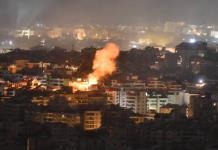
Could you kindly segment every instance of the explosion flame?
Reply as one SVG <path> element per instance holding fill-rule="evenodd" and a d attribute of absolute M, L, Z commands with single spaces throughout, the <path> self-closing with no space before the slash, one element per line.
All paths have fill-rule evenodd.
<path fill-rule="evenodd" d="M 93 68 L 92 66 L 93 72 L 88 75 L 88 77 L 87 82 L 74 82 L 72 86 L 76 89 L 81 90 L 88 90 L 88 89 L 90 86 L 98 84 L 98 81 L 108 75 L 111 75 L 115 70 L 116 72 L 116 59 L 119 55 L 120 51 L 119 47 L 116 44 L 112 43 L 108 43 L 103 49 L 99 50 L 96 51 L 95 57 L 93 63 Z"/>

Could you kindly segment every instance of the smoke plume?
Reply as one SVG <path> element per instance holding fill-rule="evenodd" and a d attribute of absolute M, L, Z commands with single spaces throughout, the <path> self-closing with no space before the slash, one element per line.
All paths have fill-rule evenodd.
<path fill-rule="evenodd" d="M 108 75 L 111 75 L 115 70 L 116 72 L 116 59 L 119 55 L 120 51 L 119 47 L 115 44 L 113 43 L 109 43 L 102 49 L 97 51 L 95 55 L 95 57 L 93 63 L 93 68 L 92 66 L 93 71 L 92 73 L 88 75 L 88 79 L 90 84 L 97 84 L 98 81 L 102 78 Z"/>
<path fill-rule="evenodd" d="M 116 59 L 119 55 L 120 51 L 119 47 L 116 44 L 112 43 L 108 43 L 103 49 L 99 50 L 96 51 L 95 57 L 93 63 L 93 68 L 92 66 L 93 72 L 88 75 L 88 77 L 87 81 L 85 81 L 79 80 L 72 83 L 71 86 L 75 88 L 73 89 L 76 91 L 87 91 L 93 85 L 99 84 L 98 83 L 98 81 L 104 77 L 108 75 L 111 75 L 115 70 L 116 72 Z"/>

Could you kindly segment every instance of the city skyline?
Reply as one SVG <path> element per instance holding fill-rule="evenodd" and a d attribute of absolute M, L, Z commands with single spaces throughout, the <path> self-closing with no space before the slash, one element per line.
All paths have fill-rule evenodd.
<path fill-rule="evenodd" d="M 0 136 L 0 150 L 218 150 L 218 18 L 216 18 L 218 1 L 211 0 L 100 0 L 0 0 Z"/>

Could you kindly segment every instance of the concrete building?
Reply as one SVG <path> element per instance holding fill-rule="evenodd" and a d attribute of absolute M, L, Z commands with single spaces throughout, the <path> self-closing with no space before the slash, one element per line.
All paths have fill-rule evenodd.
<path fill-rule="evenodd" d="M 147 109 L 146 104 L 147 99 L 146 96 L 146 90 L 144 89 L 133 88 L 134 86 L 130 86 L 130 87 L 112 88 L 106 90 L 106 91 L 108 98 L 109 103 L 111 103 L 117 105 L 118 105 L 123 108 L 131 109 L 133 112 L 141 114 L 145 114 Z M 145 86 L 144 84 L 143 87 Z"/>
<path fill-rule="evenodd" d="M 80 104 L 80 105 L 85 104 L 105 104 L 107 101 L 107 96 L 103 93 L 101 92 L 103 91 L 81 91 L 79 92 L 74 93 L 72 94 L 66 95 L 65 94 L 66 98 L 71 106 L 74 106 Z"/>
<path fill-rule="evenodd" d="M 180 95 L 181 91 L 173 91 L 171 92 L 167 92 L 168 102 L 171 104 L 175 104 L 182 105 L 182 100 Z"/>
<path fill-rule="evenodd" d="M 108 103 L 116 105 L 119 104 L 120 98 L 120 89 L 118 88 L 108 88 L 110 89 L 106 89 L 105 92 L 107 95 L 107 97 Z"/>
<path fill-rule="evenodd" d="M 136 79 L 134 80 L 132 79 L 133 77 L 131 78 L 132 80 L 123 81 L 113 80 L 112 79 L 111 84 L 112 86 L 110 87 L 116 88 L 120 88 L 131 89 L 135 88 L 136 89 L 145 89 L 146 87 L 146 83 L 144 81 Z"/>
<path fill-rule="evenodd" d="M 84 119 L 83 124 L 84 130 L 88 131 L 91 130 L 95 130 L 100 128 L 102 124 L 102 116 L 101 111 L 85 111 L 84 114 Z"/>
<path fill-rule="evenodd" d="M 50 98 L 48 97 L 40 96 L 38 97 L 33 97 L 31 101 L 31 103 L 39 106 L 47 106 L 50 100 Z"/>
<path fill-rule="evenodd" d="M 157 78 L 151 78 L 150 80 L 149 78 L 146 86 L 147 89 L 154 90 L 160 90 L 158 89 L 162 90 L 166 90 L 167 88 L 166 84 L 162 81 L 161 81 Z"/>
<path fill-rule="evenodd" d="M 10 97 L 14 97 L 16 94 L 16 90 L 14 88 L 4 87 L 0 87 L 0 94 L 1 96 Z"/>
<path fill-rule="evenodd" d="M 47 76 L 41 76 L 43 77 L 38 77 L 37 79 L 40 85 L 47 86 L 48 84 L 48 80 Z"/>
<path fill-rule="evenodd" d="M 119 103 L 120 107 L 127 108 L 127 109 L 131 109 L 133 112 L 141 114 L 145 114 L 147 109 L 147 104 L 146 106 L 147 98 L 146 91 L 142 90 L 123 90 L 123 88 L 120 92 L 120 101 Z"/>
<path fill-rule="evenodd" d="M 191 95 L 187 93 L 185 94 L 184 92 L 180 91 L 174 91 L 168 92 L 166 91 L 161 94 L 155 93 L 154 89 L 150 91 L 154 91 L 153 93 L 148 94 L 147 90 L 127 89 L 122 88 L 120 89 L 117 88 L 107 89 L 106 91 L 108 98 L 108 102 L 113 104 L 118 105 L 123 108 L 131 109 L 133 112 L 141 114 L 145 114 L 147 110 L 154 110 L 158 112 L 159 112 L 159 108 L 169 103 L 169 104 L 173 104 L 182 105 L 188 103 L 189 103 L 189 99 Z"/>
<path fill-rule="evenodd" d="M 160 112 L 160 108 L 165 105 L 169 103 L 169 99 L 168 99 L 167 95 L 159 93 L 153 92 L 154 93 L 150 93 L 148 94 L 147 103 L 147 109 L 150 110 L 154 110 L 159 113 Z"/>
<path fill-rule="evenodd" d="M 34 122 L 43 123 L 62 123 L 68 125 L 70 127 L 74 127 L 76 125 L 80 125 L 81 121 L 80 120 L 80 114 L 62 113 L 48 112 L 32 111 L 28 111 L 27 110 L 26 115 L 27 120 L 30 120 Z"/>
<path fill-rule="evenodd" d="M 64 79 L 56 78 L 51 78 L 49 81 L 49 86 L 62 87 L 64 84 Z"/>

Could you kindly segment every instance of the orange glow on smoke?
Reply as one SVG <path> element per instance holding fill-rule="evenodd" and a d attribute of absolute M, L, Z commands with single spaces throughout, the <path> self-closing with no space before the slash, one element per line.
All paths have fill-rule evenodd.
<path fill-rule="evenodd" d="M 119 51 L 119 47 L 116 44 L 112 43 L 108 43 L 102 50 L 98 50 L 95 55 L 95 59 L 94 60 L 92 70 L 93 68 L 93 72 L 88 76 L 89 80 L 93 81 L 96 80 L 95 82 L 99 80 L 107 75 L 111 75 L 116 69 L 116 59 L 119 55 L 120 49 Z"/>
<path fill-rule="evenodd" d="M 92 66 L 93 72 L 88 75 L 88 77 L 87 81 L 83 82 L 74 82 L 72 86 L 76 89 L 79 90 L 83 90 L 81 91 L 87 90 L 93 85 L 99 84 L 98 83 L 98 81 L 108 75 L 111 75 L 115 70 L 116 72 L 116 59 L 119 55 L 120 51 L 119 47 L 116 44 L 112 43 L 108 43 L 103 49 L 99 50 L 96 51 L 95 57 L 93 63 L 93 68 Z"/>

